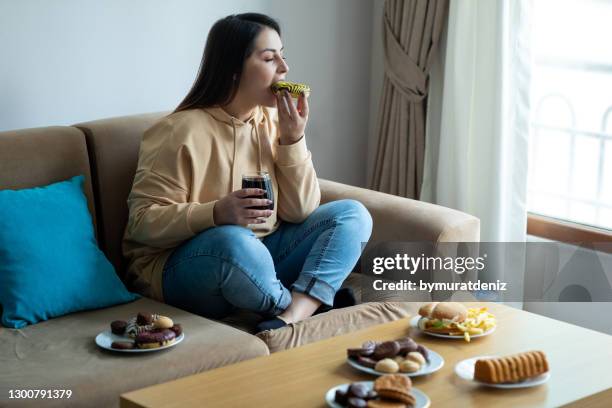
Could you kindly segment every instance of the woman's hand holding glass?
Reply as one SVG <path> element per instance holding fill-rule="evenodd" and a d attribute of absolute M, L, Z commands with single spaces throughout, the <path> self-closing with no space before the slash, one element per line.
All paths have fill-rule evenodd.
<path fill-rule="evenodd" d="M 253 207 L 262 207 L 267 206 L 273 202 L 271 200 L 251 197 L 256 196 L 264 196 L 265 190 L 253 188 L 247 188 L 234 191 L 216 202 L 213 211 L 214 221 L 216 225 L 224 225 L 228 224 L 239 225 L 258 224 L 265 223 L 267 218 L 271 216 L 273 211 L 268 209 L 264 210 L 250 208 Z"/>
<path fill-rule="evenodd" d="M 287 89 L 280 92 L 276 93 L 277 103 L 277 107 L 279 119 L 280 145 L 292 144 L 296 142 L 303 136 L 308 119 L 309 110 L 307 98 L 303 93 L 298 97 L 297 106 L 295 106 L 291 97 Z"/>

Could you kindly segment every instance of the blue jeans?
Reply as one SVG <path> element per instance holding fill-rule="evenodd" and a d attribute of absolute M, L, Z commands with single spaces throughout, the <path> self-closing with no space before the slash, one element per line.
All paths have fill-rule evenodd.
<path fill-rule="evenodd" d="M 334 295 L 360 258 L 363 243 L 368 241 L 372 228 L 372 219 L 366 208 L 356 200 L 339 200 L 322 205 L 300 224 L 282 222 L 277 230 L 260 241 L 249 228 L 235 225 L 226 225 L 207 229 L 177 247 L 166 262 L 163 273 L 163 292 L 165 300 L 168 304 L 203 316 L 217 319 L 226 316 L 235 308 L 249 309 L 268 317 L 280 314 L 290 305 L 292 297 L 291 291 L 305 293 L 327 305 L 333 305 Z"/>

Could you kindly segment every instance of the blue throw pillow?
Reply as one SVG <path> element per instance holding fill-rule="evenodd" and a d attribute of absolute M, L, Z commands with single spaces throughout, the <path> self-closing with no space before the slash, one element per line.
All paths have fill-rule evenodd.
<path fill-rule="evenodd" d="M 106 307 L 134 300 L 140 296 L 128 292 L 116 274 L 113 267 L 97 246 L 86 198 L 82 189 L 84 178 L 81 174 L 69 180 L 31 189 L 0 191 L 0 303 L 2 307 L 2 324 L 7 327 L 18 328 L 72 312 Z"/>

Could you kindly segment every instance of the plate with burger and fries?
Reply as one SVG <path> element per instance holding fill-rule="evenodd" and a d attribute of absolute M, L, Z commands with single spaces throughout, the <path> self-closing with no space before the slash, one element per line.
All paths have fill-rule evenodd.
<path fill-rule="evenodd" d="M 422 306 L 419 310 L 419 315 L 411 319 L 411 326 L 418 328 L 425 334 L 436 337 L 454 339 L 463 339 L 469 343 L 471 339 L 489 335 L 494 332 L 496 327 L 496 319 L 494 315 L 488 312 L 487 307 L 473 308 L 466 308 L 463 304 L 455 302 L 433 302 Z"/>

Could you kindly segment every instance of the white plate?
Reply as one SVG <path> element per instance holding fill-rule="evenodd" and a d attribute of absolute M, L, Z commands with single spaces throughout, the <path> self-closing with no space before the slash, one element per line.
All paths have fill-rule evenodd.
<path fill-rule="evenodd" d="M 431 402 L 428 396 L 417 388 L 412 387 L 410 391 L 411 395 L 415 398 L 415 404 L 413 408 L 426 408 L 430 406 Z M 340 389 L 345 392 L 351 384 L 343 384 L 334 387 L 326 392 L 325 399 L 329 407 L 336 408 L 344 408 L 343 406 L 335 402 L 335 394 L 336 390 Z M 357 383 L 366 385 L 369 389 L 373 389 L 373 381 L 362 381 Z"/>
<path fill-rule="evenodd" d="M 400 374 L 412 377 L 420 376 L 430 374 L 442 368 L 444 364 L 444 360 L 441 355 L 429 349 L 429 361 L 421 367 L 418 371 L 411 373 L 403 373 L 399 372 L 396 374 Z M 376 370 L 372 368 L 366 367 L 358 363 L 357 361 L 347 357 L 348 364 L 357 369 L 366 373 L 379 376 L 387 374 Z"/>
<path fill-rule="evenodd" d="M 496 388 L 510 389 L 517 388 L 526 388 L 540 385 L 548 381 L 550 377 L 550 372 L 548 372 L 538 376 L 530 378 L 524 381 L 517 383 L 508 383 L 494 384 L 478 381 L 474 379 L 474 373 L 476 360 L 481 359 L 492 358 L 496 356 L 480 356 L 463 360 L 456 364 L 455 369 L 455 373 L 461 378 L 478 384 Z"/>
<path fill-rule="evenodd" d="M 454 339 L 464 339 L 464 335 L 453 335 L 431 332 L 419 328 L 419 322 L 423 317 L 417 315 L 410 319 L 410 326 L 416 328 L 421 331 L 421 332 L 430 336 L 441 338 Z M 487 331 L 481 334 L 470 335 L 470 339 L 477 338 L 489 335 L 495 331 L 496 327 L 495 325 L 494 327 Z"/>
<path fill-rule="evenodd" d="M 109 329 L 100 333 L 96 336 L 95 341 L 98 346 L 105 349 L 118 352 L 137 353 L 157 351 L 169 348 L 174 346 L 181 342 L 184 338 L 184 333 L 177 337 L 174 342 L 168 345 L 157 348 L 147 349 L 116 349 L 111 347 L 111 344 L 115 341 L 133 341 L 135 340 L 127 336 L 122 336 L 113 334 Z"/>

